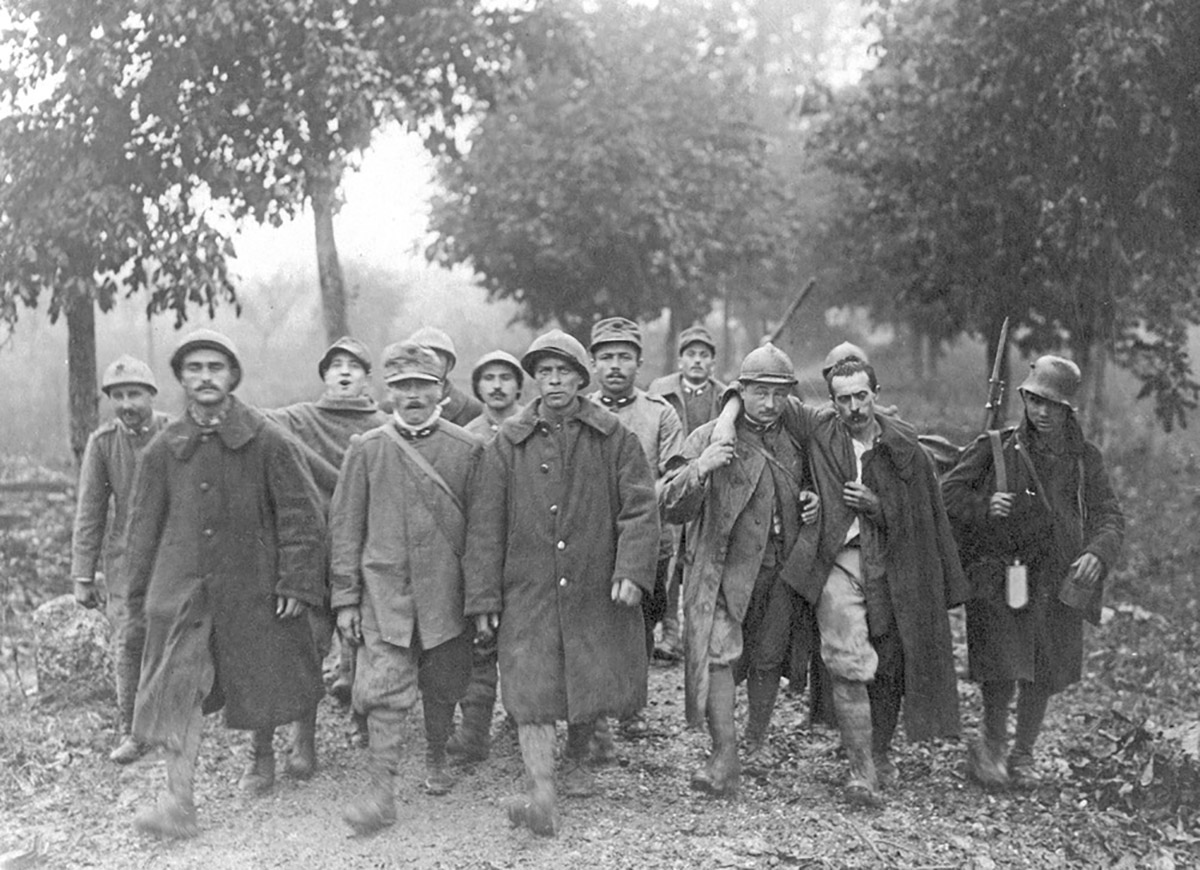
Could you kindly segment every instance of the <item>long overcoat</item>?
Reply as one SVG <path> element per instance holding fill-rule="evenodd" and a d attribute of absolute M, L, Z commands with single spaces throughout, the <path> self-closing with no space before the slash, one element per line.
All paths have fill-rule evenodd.
<path fill-rule="evenodd" d="M 166 427 L 146 448 L 135 475 L 126 550 L 131 612 L 144 614 L 147 636 L 135 716 L 135 732 L 151 744 L 172 740 L 189 711 L 170 701 L 194 674 L 186 673 L 198 643 L 210 643 L 217 675 L 214 691 L 203 701 L 206 713 L 224 706 L 226 723 L 230 728 L 255 729 L 295 721 L 322 696 L 320 665 L 306 619 L 277 619 L 276 596 L 294 597 L 313 607 L 324 604 L 325 527 L 322 500 L 295 439 L 234 398 L 225 420 L 214 433 L 204 433 L 186 413 Z M 211 620 L 211 637 L 197 637 L 197 631 L 207 631 Z"/>
<path fill-rule="evenodd" d="M 758 450 L 739 450 L 729 465 L 715 470 L 705 479 L 700 476 L 697 460 L 709 443 L 714 423 L 709 421 L 686 438 L 682 454 L 684 462 L 671 469 L 661 484 L 660 497 L 664 520 L 673 523 L 688 523 L 683 599 L 685 618 L 685 715 L 689 726 L 704 725 L 708 683 L 709 644 L 718 596 L 723 593 L 730 617 L 740 622 L 744 619 L 770 534 L 774 500 L 773 489 L 769 499 L 754 498 L 764 474 L 769 474 L 766 456 Z"/>
<path fill-rule="evenodd" d="M 860 523 L 869 628 L 873 637 L 897 630 L 904 655 L 904 726 L 911 741 L 959 734 L 957 684 L 947 610 L 966 601 L 968 588 L 934 469 L 921 447 L 911 426 L 894 417 L 878 414 L 881 435 L 864 462 L 862 482 L 881 499 L 882 517 Z M 811 409 L 792 397 L 784 414 L 784 423 L 801 444 L 809 446 L 813 475 L 821 501 L 820 523 L 802 527 L 784 569 L 784 578 L 815 607 L 854 516 L 841 497 L 845 483 L 855 480 L 857 466 L 849 432 L 831 407 Z"/>
<path fill-rule="evenodd" d="M 988 518 L 988 504 L 997 487 L 993 456 L 987 433 L 977 438 L 943 482 L 944 497 L 959 538 L 973 588 L 967 607 L 969 668 L 972 680 L 1035 680 L 1054 693 L 1081 679 L 1084 617 L 1098 622 L 1104 577 L 1119 556 L 1125 522 L 1098 449 L 1086 440 L 1072 415 L 1061 454 L 1051 458 L 1027 423 L 1003 431 L 1001 440 L 1009 491 L 1017 494 L 1009 519 Z M 1071 609 L 1058 599 L 1058 588 L 1074 559 L 1087 551 L 1102 560 L 1102 575 L 1086 610 Z M 1015 611 L 1005 601 L 1005 567 L 1017 556 L 1028 566 L 1029 606 Z"/>
<path fill-rule="evenodd" d="M 659 537 L 659 520 L 653 478 L 638 439 L 607 411 L 581 397 L 579 411 L 558 426 L 541 417 L 539 399 L 508 420 L 484 450 L 470 507 L 464 570 L 467 585 L 466 614 L 500 613 L 499 664 L 503 703 L 518 723 L 589 722 L 600 716 L 627 716 L 646 704 L 647 662 L 641 612 L 611 600 L 612 580 L 626 577 L 646 592 L 653 589 Z"/>

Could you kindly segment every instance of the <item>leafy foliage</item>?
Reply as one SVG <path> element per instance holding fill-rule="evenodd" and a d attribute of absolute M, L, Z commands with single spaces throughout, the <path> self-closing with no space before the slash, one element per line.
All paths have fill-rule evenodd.
<path fill-rule="evenodd" d="M 786 187 L 769 165 L 767 139 L 754 123 L 746 65 L 737 55 L 743 36 L 737 17 L 723 4 L 660 4 L 654 8 L 604 4 L 591 12 L 575 11 L 577 24 L 591 49 L 582 65 L 531 70 L 519 86 L 503 92 L 471 138 L 471 149 L 461 161 L 444 163 L 440 172 L 447 194 L 435 200 L 431 224 L 438 237 L 427 256 L 444 264 L 471 263 L 494 298 L 512 298 L 522 303 L 524 320 L 536 326 L 554 318 L 572 330 L 608 314 L 653 318 L 669 307 L 676 325 L 706 313 L 722 282 L 739 264 L 771 258 L 785 245 L 789 232 Z"/>
<path fill-rule="evenodd" d="M 1196 268 L 1200 246 L 1200 45 L 1200 9 L 1185 0 L 1149 0 L 1138 4 L 1027 0 L 924 0 L 896 5 L 885 1 L 876 5 L 880 61 L 856 97 L 839 106 L 820 143 L 831 164 L 859 182 L 857 203 L 842 231 L 853 258 L 865 264 L 860 295 L 894 312 L 930 324 L 940 339 L 965 331 L 993 335 L 1002 316 L 1013 315 L 1022 349 L 1037 352 L 1067 343 L 1086 370 L 1097 348 L 1139 376 L 1165 428 L 1182 423 L 1200 395 L 1186 352 L 1186 324 L 1200 322 Z"/>

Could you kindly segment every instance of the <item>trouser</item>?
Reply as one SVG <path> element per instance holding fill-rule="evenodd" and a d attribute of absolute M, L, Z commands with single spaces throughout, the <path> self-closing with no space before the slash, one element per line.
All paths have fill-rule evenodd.
<path fill-rule="evenodd" d="M 123 589 L 114 584 L 107 588 L 106 614 L 112 627 L 110 648 L 113 665 L 116 692 L 121 728 L 124 734 L 131 734 L 137 692 L 141 671 L 141 664 L 146 638 L 145 626 L 139 620 L 131 619 Z"/>
<path fill-rule="evenodd" d="M 826 582 L 817 606 L 817 619 L 821 637 L 821 657 L 832 677 L 850 682 L 870 683 L 875 677 L 879 664 L 879 656 L 871 641 L 867 617 L 866 598 L 862 583 L 860 552 L 855 548 L 844 548 L 839 554 Z"/>
<path fill-rule="evenodd" d="M 642 600 L 642 609 L 644 624 L 647 656 L 652 657 L 654 646 L 654 630 L 656 625 L 663 620 L 664 616 L 667 612 L 667 581 L 669 574 L 671 561 L 669 557 L 658 560 L 656 566 L 654 590 L 648 594 L 644 594 Z"/>
<path fill-rule="evenodd" d="M 1031 756 L 1034 746 L 1042 728 L 1051 692 L 1038 683 L 1021 681 L 1018 694 L 1016 680 L 985 681 L 981 686 L 984 706 L 984 737 L 995 747 L 1003 746 L 1007 739 L 1007 718 L 1013 695 L 1017 693 L 1017 724 L 1013 750 L 1014 755 Z"/>
<path fill-rule="evenodd" d="M 459 703 L 465 714 L 470 710 L 487 711 L 483 721 L 490 723 L 497 696 L 498 676 L 498 640 L 494 632 L 488 640 L 473 645 L 469 683 L 464 695 Z"/>

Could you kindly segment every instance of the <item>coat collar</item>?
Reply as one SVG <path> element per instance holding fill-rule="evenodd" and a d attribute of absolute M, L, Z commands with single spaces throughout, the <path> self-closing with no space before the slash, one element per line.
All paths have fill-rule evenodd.
<path fill-rule="evenodd" d="M 236 396 L 231 396 L 229 409 L 225 421 L 214 431 L 229 450 L 238 450 L 254 438 L 265 422 L 265 416 L 243 404 Z M 200 441 L 202 430 L 186 412 L 166 427 L 165 434 L 170 451 L 181 461 L 187 461 L 195 451 Z"/>
<path fill-rule="evenodd" d="M 364 395 L 352 398 L 339 398 L 324 396 L 320 397 L 314 404 L 317 409 L 336 412 L 370 414 L 374 414 L 379 411 L 379 406 L 372 397 Z"/>
<path fill-rule="evenodd" d="M 517 415 L 504 423 L 500 432 L 513 443 L 518 444 L 524 442 L 536 431 L 542 419 L 540 412 L 542 399 L 538 398 L 531 402 Z M 580 406 L 575 418 L 604 436 L 610 435 L 620 424 L 616 415 L 600 406 L 585 396 L 580 396 Z"/>
<path fill-rule="evenodd" d="M 914 463 L 921 448 L 917 439 L 915 431 L 910 425 L 897 417 L 877 413 L 876 419 L 880 426 L 881 433 L 876 443 L 878 451 L 889 455 L 893 465 L 901 477 L 907 479 L 913 475 Z"/>

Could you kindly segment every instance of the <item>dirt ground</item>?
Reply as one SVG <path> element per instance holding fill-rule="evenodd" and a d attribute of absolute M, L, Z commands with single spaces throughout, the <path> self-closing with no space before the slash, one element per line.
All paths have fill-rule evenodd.
<path fill-rule="evenodd" d="M 201 834 L 190 842 L 166 843 L 140 836 L 130 825 L 135 811 L 153 801 L 164 780 L 163 763 L 152 756 L 124 769 L 105 760 L 115 738 L 112 714 L 100 708 L 50 711 L 33 706 L 7 711 L 0 737 L 35 742 L 39 730 L 46 735 L 39 748 L 13 758 L 0 795 L 0 855 L 9 855 L 7 869 L 26 866 L 112 868 L 600 868 L 656 868 L 889 867 L 922 868 L 1183 867 L 1190 844 L 1168 851 L 1139 838 L 1126 817 L 1097 812 L 1071 788 L 1062 743 L 1065 722 L 1079 717 L 1086 702 L 1068 692 L 1053 709 L 1044 746 L 1048 784 L 1032 794 L 986 794 L 964 779 L 962 743 L 908 746 L 898 737 L 900 783 L 881 810 L 857 810 L 841 802 L 839 785 L 845 768 L 834 732 L 806 726 L 806 700 L 784 691 L 771 735 L 781 764 L 768 777 L 746 777 L 736 799 L 715 799 L 688 790 L 689 773 L 705 756 L 707 736 L 682 729 L 682 666 L 654 666 L 651 671 L 650 737 L 618 743 L 618 762 L 598 770 L 600 791 L 594 798 L 562 801 L 563 831 L 551 840 L 509 826 L 498 801 L 522 788 L 522 767 L 516 743 L 496 716 L 492 757 L 485 763 L 461 769 L 452 794 L 434 799 L 420 791 L 423 743 L 418 716 L 409 718 L 410 747 L 398 783 L 399 821 L 373 837 L 353 837 L 339 816 L 364 782 L 366 753 L 354 745 L 347 713 L 327 698 L 318 720 L 322 767 L 311 781 L 297 783 L 281 777 L 270 795 L 251 799 L 236 790 L 247 735 L 225 730 L 215 716 L 206 723 L 197 788 Z M 977 701 L 963 682 L 964 721 L 972 721 Z"/>

